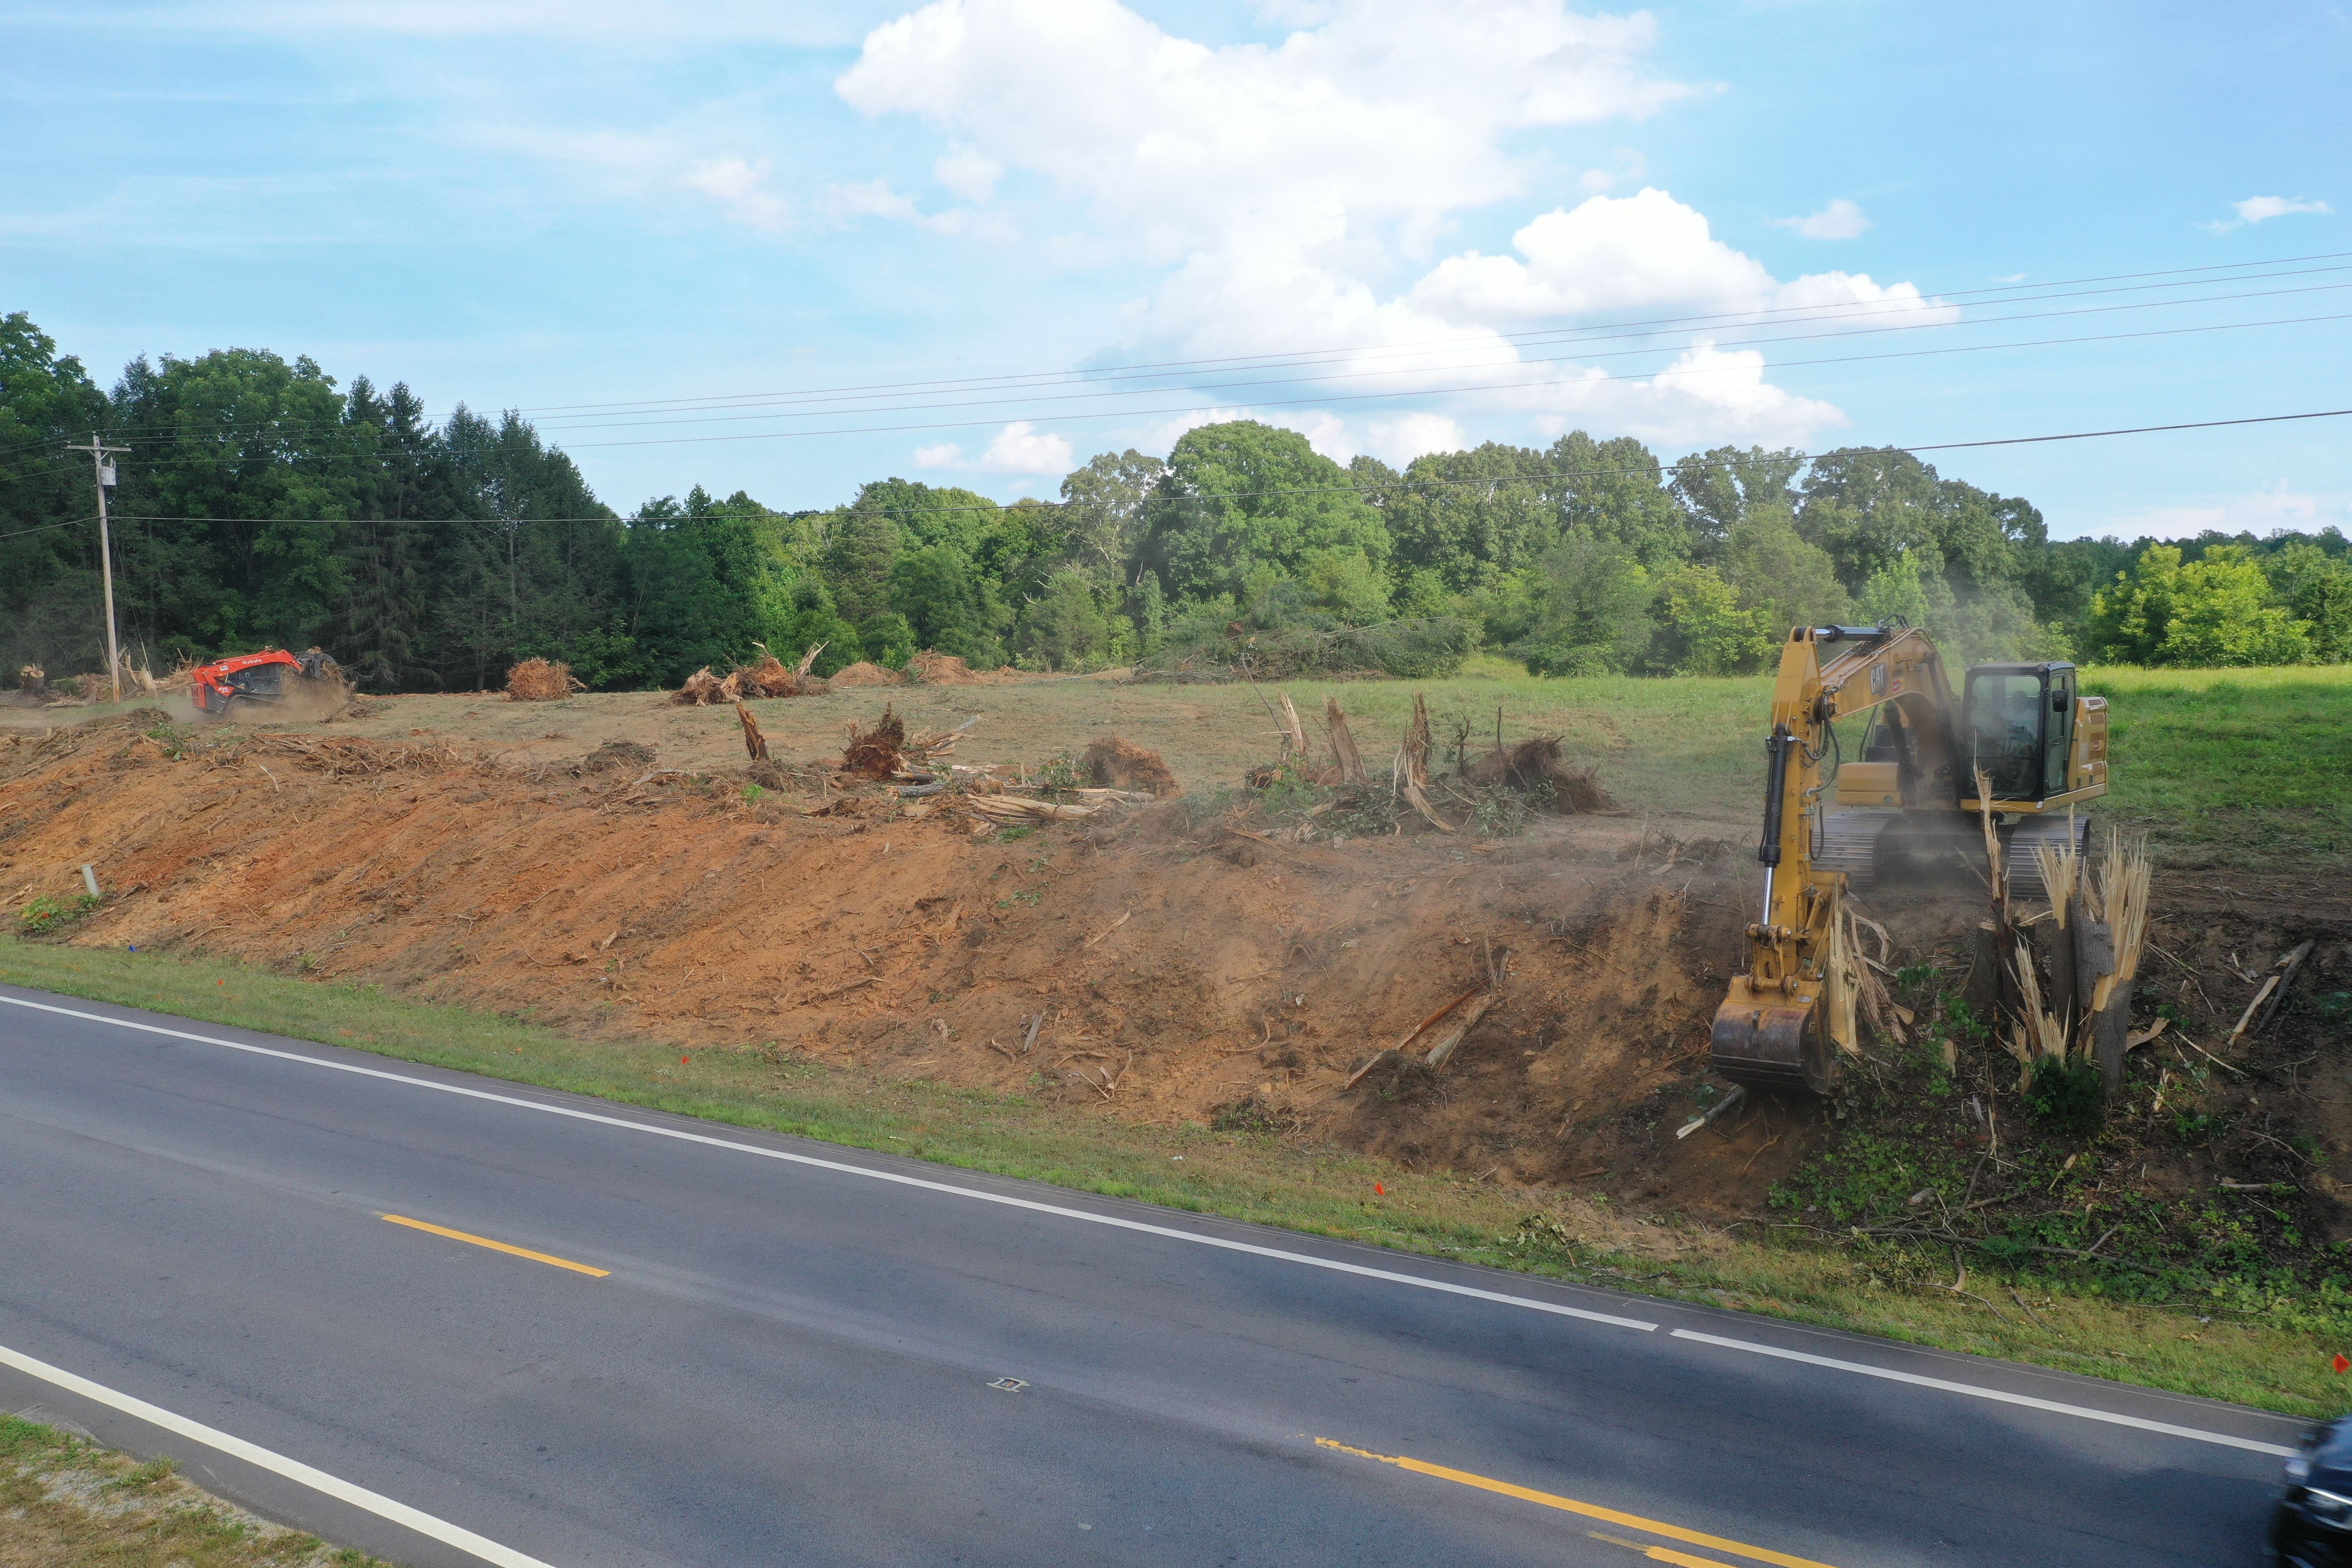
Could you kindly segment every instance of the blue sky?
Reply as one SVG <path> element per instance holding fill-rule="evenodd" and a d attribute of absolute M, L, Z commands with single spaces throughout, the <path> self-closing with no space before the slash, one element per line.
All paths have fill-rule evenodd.
<path fill-rule="evenodd" d="M 1670 456 L 1720 444 L 1933 443 L 2352 406 L 2352 313 L 2351 16 L 2342 5 L 1984 5 L 1968 8 L 1778 0 L 1586 13 L 1546 4 L 1116 5 L 1105 0 L 664 6 L 612 0 L 230 0 L 163 7 L 30 3 L 0 19 L 0 310 L 24 310 L 108 382 L 130 356 L 260 346 L 418 390 L 437 416 L 457 402 L 529 411 L 616 507 L 699 484 L 785 507 L 829 504 L 886 473 L 1033 495 L 1098 449 L 1165 449 L 1187 424 L 1243 410 L 1298 428 L 1333 456 L 1633 433 Z M 2059 534 L 2352 525 L 2347 420 L 1938 455 L 1942 470 L 2038 502 Z M 1103 371 L 1179 362 L 1193 368 L 1106 382 Z M 1279 374 L 1213 363 L 1306 355 Z"/>

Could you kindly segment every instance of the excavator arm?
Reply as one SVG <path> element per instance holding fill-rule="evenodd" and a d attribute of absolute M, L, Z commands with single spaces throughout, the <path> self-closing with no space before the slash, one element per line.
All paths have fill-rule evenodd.
<path fill-rule="evenodd" d="M 1837 1079 L 1838 1054 L 1860 1048 L 1854 1016 L 1858 961 L 1845 940 L 1844 873 L 1815 864 L 1832 783 L 1822 765 L 1834 752 L 1833 720 L 1891 706 L 1905 740 L 1896 784 L 1907 806 L 1956 800 L 1953 694 L 1934 643 L 1915 628 L 1796 627 L 1783 647 L 1768 735 L 1764 830 L 1758 855 L 1766 871 L 1759 920 L 1745 931 L 1746 972 L 1734 976 L 1711 1031 L 1714 1066 L 1725 1077 L 1757 1087 L 1829 1092 Z"/>

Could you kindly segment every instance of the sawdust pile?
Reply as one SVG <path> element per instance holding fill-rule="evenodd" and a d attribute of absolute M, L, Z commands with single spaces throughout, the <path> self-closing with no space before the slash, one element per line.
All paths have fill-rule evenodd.
<path fill-rule="evenodd" d="M 860 730 L 853 721 L 841 764 L 843 773 L 875 780 L 886 780 L 900 769 L 907 739 L 903 722 L 887 704 L 883 717 L 869 729 Z"/>
<path fill-rule="evenodd" d="M 1615 804 L 1601 786 L 1593 771 L 1564 761 L 1559 735 L 1538 735 L 1506 749 L 1493 751 L 1465 770 L 1467 782 L 1481 788 L 1507 787 L 1527 795 L 1550 811 L 1564 815 L 1612 810 Z"/>
<path fill-rule="evenodd" d="M 871 686 L 901 684 L 904 678 L 896 672 L 868 661 L 862 660 L 845 667 L 830 678 L 831 684 L 836 686 Z"/>
<path fill-rule="evenodd" d="M 1181 784 L 1160 753 L 1133 744 L 1115 736 L 1100 736 L 1089 743 L 1079 763 L 1092 786 L 1144 792 L 1163 798 L 1181 794 Z"/>
<path fill-rule="evenodd" d="M 505 690 L 509 700 L 532 701 L 560 700 L 576 691 L 585 691 L 587 686 L 573 676 L 568 664 L 534 658 L 517 663 L 509 670 Z"/>
<path fill-rule="evenodd" d="M 1506 1182 L 1590 1184 L 1597 1168 L 1628 1194 L 1660 1180 L 1680 1192 L 1715 1173 L 1739 1193 L 1759 1193 L 1807 1147 L 1796 1128 L 1754 1160 L 1765 1132 L 1675 1142 L 1656 1097 L 1690 1089 L 1746 900 L 1708 872 L 1619 858 L 1641 824 L 1592 816 L 1463 857 L 1459 838 L 1263 844 L 1254 865 L 1201 852 L 1224 835 L 1181 801 L 1066 823 L 1040 815 L 1026 843 L 974 834 L 959 814 L 843 773 L 767 769 L 764 793 L 747 796 L 741 773 L 657 771 L 646 747 L 602 746 L 571 768 L 504 766 L 424 739 L 394 745 L 273 731 L 168 746 L 112 718 L 0 742 L 0 882 L 69 897 L 79 862 L 95 858 L 109 898 L 68 940 L 161 952 L 200 951 L 329 980 L 382 984 L 395 995 L 532 1016 L 579 1038 L 661 1039 L 709 1049 L 766 1043 L 835 1068 L 1031 1095 L 1074 1114 L 1292 1130 L 1293 1136 Z M 1342 1087 L 1366 1058 L 1491 973 L 1506 978 L 1444 1062 Z M 894 710 L 863 735 L 874 772 L 908 740 Z"/>

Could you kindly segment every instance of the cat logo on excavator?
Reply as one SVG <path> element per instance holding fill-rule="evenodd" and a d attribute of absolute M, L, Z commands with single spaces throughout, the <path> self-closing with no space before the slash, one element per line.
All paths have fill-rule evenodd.
<path fill-rule="evenodd" d="M 1768 737 L 1764 826 L 1758 856 L 1766 869 L 1759 920 L 1746 929 L 1747 970 L 1734 977 L 1712 1026 L 1712 1064 L 1726 1078 L 1758 1088 L 1832 1090 L 1843 1054 L 1860 1050 L 1855 1014 L 1859 973 L 1843 903 L 1849 886 L 1869 887 L 1957 852 L 1982 854 L 1979 816 L 1991 815 L 2011 863 L 2010 889 L 2032 897 L 2041 887 L 2033 843 L 2087 843 L 2089 824 L 2078 809 L 2107 791 L 2107 719 L 2105 700 L 2079 694 L 2076 667 L 2063 661 L 1971 666 L 1961 700 L 1955 701 L 1937 649 L 1923 631 L 1893 626 L 1795 627 L 1783 647 Z M 1858 758 L 1843 762 L 1834 720 L 1868 715 Z"/>

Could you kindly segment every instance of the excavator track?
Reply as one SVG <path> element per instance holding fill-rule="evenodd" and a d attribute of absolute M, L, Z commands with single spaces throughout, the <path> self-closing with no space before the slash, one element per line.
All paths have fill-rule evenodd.
<path fill-rule="evenodd" d="M 1899 857 L 1916 866 L 1943 858 L 1981 869 L 1981 832 L 1974 818 L 1940 811 L 1930 826 L 1906 821 L 1904 810 L 1889 808 L 1851 808 L 1829 813 L 1812 859 L 1820 868 L 1844 871 L 1851 889 L 1866 893 L 1877 886 L 1881 870 Z M 2070 818 L 2053 816 L 2031 816 L 1999 829 L 2013 901 L 2047 901 L 2047 893 L 2034 852 L 2036 844 L 2057 847 L 2065 844 Z M 2077 854 L 2086 854 L 2091 824 L 2079 815 L 2072 819 Z M 1895 837 L 1881 842 L 1900 823 Z"/>

